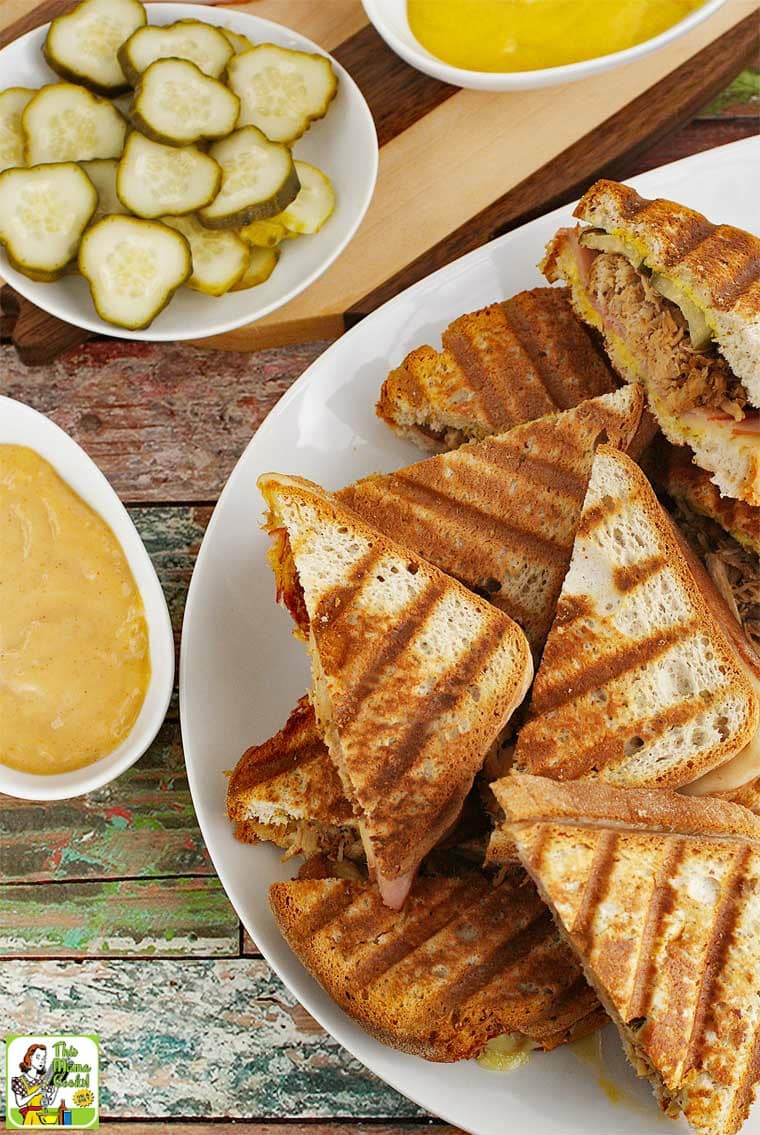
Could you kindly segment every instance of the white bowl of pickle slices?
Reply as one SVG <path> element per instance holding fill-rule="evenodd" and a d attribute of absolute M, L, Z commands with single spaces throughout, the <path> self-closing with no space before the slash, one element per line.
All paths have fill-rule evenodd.
<path fill-rule="evenodd" d="M 33 303 L 56 317 L 97 333 L 155 341 L 205 338 L 251 323 L 292 300 L 324 272 L 351 240 L 369 205 L 377 176 L 378 146 L 372 115 L 355 82 L 335 60 L 296 32 L 246 13 L 191 4 L 141 2 L 137 0 L 84 0 L 69 13 L 9 44 L 0 55 L 0 276 Z"/>

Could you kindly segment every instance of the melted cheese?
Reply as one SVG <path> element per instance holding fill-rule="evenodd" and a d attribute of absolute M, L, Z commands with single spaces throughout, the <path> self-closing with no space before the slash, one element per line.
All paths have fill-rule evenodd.
<path fill-rule="evenodd" d="M 28 773 L 55 774 L 86 766 L 112 751 L 129 735 L 143 704 L 150 677 L 149 636 L 142 601 L 124 553 L 112 530 L 59 476 L 49 463 L 26 446 L 0 445 L 0 763 Z"/>

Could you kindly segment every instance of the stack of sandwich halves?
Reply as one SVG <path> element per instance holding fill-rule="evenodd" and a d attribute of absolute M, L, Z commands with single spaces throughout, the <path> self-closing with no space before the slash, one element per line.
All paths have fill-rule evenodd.
<path fill-rule="evenodd" d="M 651 1080 L 661 1106 L 706 1135 L 733 1135 L 747 1116 L 760 1068 L 760 820 L 751 809 L 758 799 L 760 663 L 752 648 L 760 641 L 760 414 L 760 241 L 669 203 L 644 201 L 624 187 L 601 181 L 586 194 L 577 212 L 595 227 L 556 234 L 545 263 L 550 280 L 562 275 L 571 289 L 536 289 L 457 320 L 444 333 L 442 351 L 419 347 L 385 381 L 377 410 L 390 426 L 436 454 L 391 475 L 369 477 L 334 495 L 301 478 L 270 474 L 260 477 L 278 599 L 288 608 L 311 659 L 312 686 L 278 735 L 244 753 L 229 781 L 228 813 L 243 841 L 269 840 L 305 860 L 297 879 L 271 887 L 271 907 L 292 949 L 344 1010 L 385 1043 L 439 1062 L 471 1058 L 504 1033 L 546 1051 L 614 1020 L 635 1070 Z M 692 446 L 698 465 L 664 448 L 650 411 L 669 441 Z M 679 502 L 664 508 L 639 463 Z"/>

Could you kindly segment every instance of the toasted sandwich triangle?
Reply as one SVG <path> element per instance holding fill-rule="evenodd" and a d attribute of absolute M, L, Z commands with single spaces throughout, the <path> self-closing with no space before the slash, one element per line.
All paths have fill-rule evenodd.
<path fill-rule="evenodd" d="M 681 786 L 731 759 L 749 743 L 758 727 L 758 699 L 744 669 L 697 585 L 670 522 L 643 473 L 627 456 L 605 445 L 597 450 L 570 563 L 534 686 L 527 720 L 520 734 L 514 759 L 518 770 L 563 779 L 598 778 L 623 786 Z"/>
<path fill-rule="evenodd" d="M 756 934 L 760 919 L 760 819 L 742 807 L 720 800 L 688 798 L 665 790 L 620 789 L 598 782 L 561 782 L 515 773 L 493 786 L 521 859 L 583 965 L 584 972 L 618 1027 L 634 1069 L 651 1080 L 661 1106 L 671 1115 L 682 1114 L 700 1135 L 735 1135 L 748 1114 L 760 1072 L 760 958 Z"/>
<path fill-rule="evenodd" d="M 347 795 L 358 816 L 369 864 L 389 905 L 402 905 L 420 860 L 454 823 L 487 751 L 525 695 L 532 676 L 530 649 L 524 634 L 507 616 L 444 574 L 381 535 L 330 494 L 301 478 L 264 474 L 258 482 L 270 510 L 267 525 L 274 538 L 272 555 L 279 595 L 293 613 L 309 647 L 314 685 L 312 696 L 319 725 Z"/>
<path fill-rule="evenodd" d="M 520 1034 L 533 1047 L 548 1050 L 594 1030 L 606 1019 L 575 958 L 523 871 L 517 868 L 499 886 L 479 873 L 457 878 L 418 878 L 401 913 L 387 909 L 372 884 L 334 879 L 298 880 L 273 884 L 269 901 L 284 936 L 300 960 L 343 1010 L 382 1043 L 434 1061 L 454 1061 L 478 1056 L 489 1040 L 504 1034 Z"/>
<path fill-rule="evenodd" d="M 602 441 L 625 450 L 634 442 L 645 402 L 638 387 L 629 386 L 481 440 L 416 463 L 394 473 L 369 477 L 338 492 L 339 498 L 392 539 L 413 550 L 488 599 L 522 626 L 537 656 L 543 647 L 569 560 L 596 447 Z"/>

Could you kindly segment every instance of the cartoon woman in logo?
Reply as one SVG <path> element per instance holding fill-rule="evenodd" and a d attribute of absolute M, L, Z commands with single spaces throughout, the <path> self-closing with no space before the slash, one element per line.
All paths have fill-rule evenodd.
<path fill-rule="evenodd" d="M 25 1126 L 42 1125 L 40 1114 L 43 1108 L 52 1104 L 59 1089 L 50 1082 L 52 1069 L 48 1072 L 46 1065 L 47 1049 L 45 1045 L 33 1044 L 27 1050 L 23 1059 L 19 1065 L 21 1075 L 12 1079 L 11 1086 Z"/>

